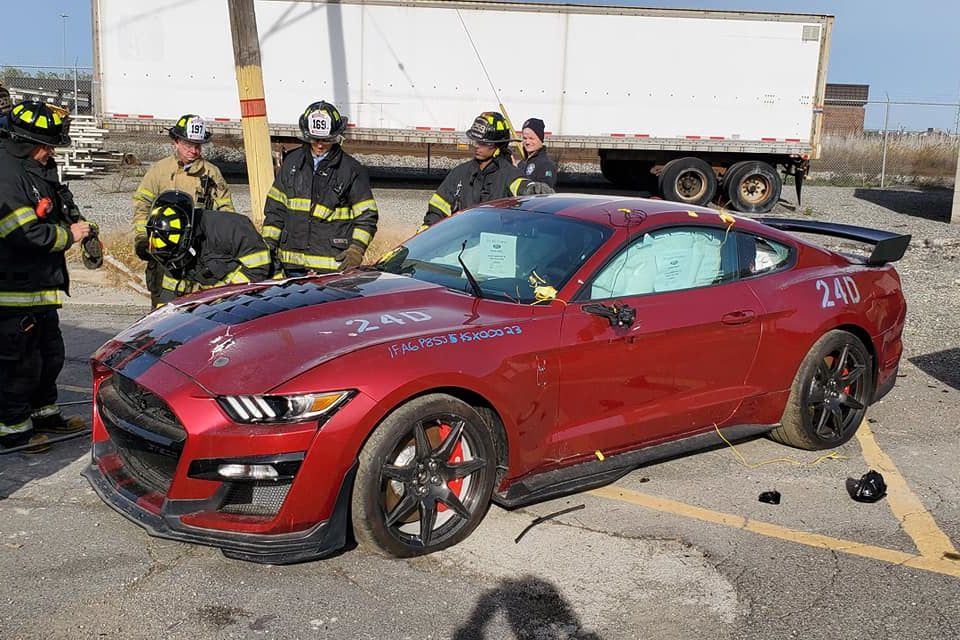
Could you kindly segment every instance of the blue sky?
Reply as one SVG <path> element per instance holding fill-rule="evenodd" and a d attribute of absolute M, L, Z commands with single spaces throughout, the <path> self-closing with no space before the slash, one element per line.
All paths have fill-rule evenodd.
<path fill-rule="evenodd" d="M 957 103 L 960 99 L 960 3 L 946 0 L 915 0 L 909 3 L 891 0 L 654 0 L 640 2 L 627 0 L 599 1 L 589 3 L 682 8 L 831 14 L 836 16 L 827 81 L 869 84 L 871 100 L 885 99 Z M 0 42 L 0 65 L 60 65 L 64 62 L 62 14 L 66 14 L 66 59 L 69 64 L 92 65 L 91 9 L 89 0 L 35 0 L 27 3 L 3 3 L 4 22 Z M 957 124 L 957 108 L 892 106 L 890 112 L 890 128 L 924 129 L 931 126 L 953 131 Z M 883 124 L 883 105 L 870 105 L 867 114 L 867 127 L 876 128 Z M 518 25 L 504 41 L 515 42 L 530 25 Z M 719 68 L 722 62 L 719 56 L 715 60 Z M 209 2 L 226 0 L 196 0 Z"/>

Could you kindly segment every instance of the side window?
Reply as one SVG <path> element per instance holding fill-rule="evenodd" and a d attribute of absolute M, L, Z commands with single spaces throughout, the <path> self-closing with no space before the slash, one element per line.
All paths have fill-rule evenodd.
<path fill-rule="evenodd" d="M 630 296 L 695 288 L 726 282 L 736 278 L 737 253 L 734 236 L 725 229 L 702 227 L 681 227 L 664 229 L 645 234 L 632 242 L 597 274 L 590 286 L 590 299 Z"/>
<path fill-rule="evenodd" d="M 774 271 L 787 264 L 790 258 L 790 247 L 764 237 L 740 233 L 738 237 L 738 246 L 741 277 L 749 277 Z"/>

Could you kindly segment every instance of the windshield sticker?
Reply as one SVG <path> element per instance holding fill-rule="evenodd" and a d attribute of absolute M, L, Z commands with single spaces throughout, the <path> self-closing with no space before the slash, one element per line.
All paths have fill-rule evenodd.
<path fill-rule="evenodd" d="M 414 310 L 413 311 L 401 312 L 394 314 L 384 314 L 370 319 L 364 318 L 357 318 L 348 320 L 344 323 L 349 327 L 356 325 L 355 331 L 349 333 L 349 337 L 355 337 L 363 333 L 381 329 L 385 325 L 404 325 L 408 322 L 424 322 L 432 319 L 432 316 L 422 311 Z"/>
<path fill-rule="evenodd" d="M 453 332 L 432 336 L 427 336 L 392 344 L 388 346 L 389 357 L 394 358 L 427 349 L 462 343 L 484 342 L 489 340 L 522 335 L 522 328 L 517 325 L 510 325 L 499 328 Z"/>
<path fill-rule="evenodd" d="M 510 278 L 515 277 L 517 269 L 517 240 L 516 236 L 485 232 L 481 232 L 478 257 L 480 264 L 476 270 L 478 274 L 489 277 Z"/>

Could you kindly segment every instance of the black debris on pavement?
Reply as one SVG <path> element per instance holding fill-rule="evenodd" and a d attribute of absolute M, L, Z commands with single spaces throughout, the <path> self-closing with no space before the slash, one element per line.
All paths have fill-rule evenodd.
<path fill-rule="evenodd" d="M 776 505 L 781 503 L 781 493 L 775 490 L 771 491 L 765 491 L 761 493 L 758 498 L 759 501 L 764 503 Z"/>
<path fill-rule="evenodd" d="M 882 499 L 886 494 L 886 485 L 882 475 L 874 470 L 870 470 L 858 480 L 851 478 L 847 478 L 846 483 L 846 487 L 849 494 L 852 499 L 859 502 L 872 503 Z"/>
<path fill-rule="evenodd" d="M 585 508 L 585 504 L 581 504 L 560 511 L 536 518 L 526 527 L 523 530 L 515 539 L 515 544 L 519 542 L 526 534 L 531 529 L 535 526 L 543 522 L 565 514 Z"/>

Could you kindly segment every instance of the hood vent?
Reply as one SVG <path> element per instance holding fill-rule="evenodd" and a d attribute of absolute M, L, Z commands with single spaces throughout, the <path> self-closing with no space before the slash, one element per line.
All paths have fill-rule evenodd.
<path fill-rule="evenodd" d="M 294 280 L 255 291 L 245 292 L 223 297 L 211 302 L 198 305 L 189 310 L 190 314 L 225 325 L 236 325 L 273 314 L 323 303 L 361 297 L 359 293 L 319 285 L 314 282 Z"/>

